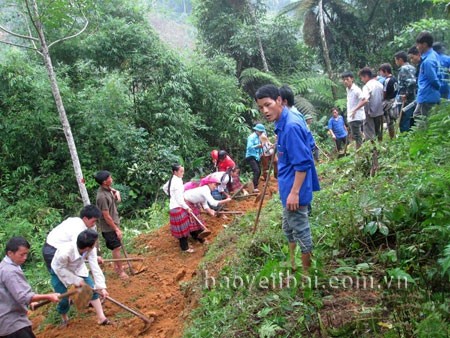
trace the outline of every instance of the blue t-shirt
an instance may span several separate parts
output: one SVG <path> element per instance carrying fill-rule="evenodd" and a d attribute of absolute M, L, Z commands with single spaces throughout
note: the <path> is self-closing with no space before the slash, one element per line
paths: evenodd
<path fill-rule="evenodd" d="M 449 80 L 449 79 L 450 57 L 444 54 L 438 54 L 439 67 L 438 68 L 438 78 L 440 82 L 440 89 L 441 97 L 444 98 L 450 99 Z"/>
<path fill-rule="evenodd" d="M 339 115 L 336 120 L 334 117 L 330 117 L 328 124 L 328 129 L 331 129 L 337 138 L 343 138 L 347 136 L 347 132 L 345 128 L 344 123 L 343 117 Z"/>
<path fill-rule="evenodd" d="M 256 146 L 260 145 L 261 143 L 258 135 L 254 132 L 247 138 L 246 154 L 246 158 L 251 157 L 255 157 L 256 160 L 259 161 L 261 156 L 262 150 L 262 148 L 257 148 Z"/>
<path fill-rule="evenodd" d="M 312 192 L 320 190 L 319 183 L 310 146 L 310 139 L 308 130 L 302 126 L 299 117 L 293 114 L 284 106 L 280 119 L 275 124 L 275 132 L 278 137 L 277 145 L 278 155 L 278 181 L 280 198 L 284 208 L 286 205 L 286 201 L 293 185 L 296 171 L 302 172 L 306 172 L 306 176 L 299 193 L 299 204 L 305 206 L 311 203 L 312 199 Z"/>
<path fill-rule="evenodd" d="M 437 54 L 434 50 L 430 48 L 426 53 L 422 54 L 421 59 L 422 61 L 420 67 L 418 79 L 418 88 L 417 101 L 419 104 L 424 103 L 440 103 L 440 85 L 438 77 L 438 71 L 439 63 Z"/>

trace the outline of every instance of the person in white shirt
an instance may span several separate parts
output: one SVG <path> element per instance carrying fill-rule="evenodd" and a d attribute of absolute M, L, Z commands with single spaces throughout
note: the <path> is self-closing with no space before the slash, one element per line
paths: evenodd
<path fill-rule="evenodd" d="M 383 86 L 376 78 L 376 73 L 372 71 L 369 67 L 364 67 L 359 72 L 360 79 L 365 84 L 363 88 L 363 96 L 360 102 L 358 103 L 357 108 L 364 108 L 367 113 L 364 125 L 364 134 L 366 140 L 374 140 L 376 136 L 381 143 L 383 135 L 383 117 L 384 113 L 383 108 Z"/>
<path fill-rule="evenodd" d="M 79 217 L 70 217 L 54 228 L 50 232 L 47 236 L 46 242 L 42 250 L 44 260 L 49 271 L 51 270 L 51 262 L 57 249 L 66 245 L 69 243 L 75 242 L 79 233 L 89 228 L 94 228 L 98 219 L 101 217 L 101 211 L 94 205 L 88 205 L 83 207 Z M 102 262 L 101 258 L 97 256 L 97 250 L 90 255 L 89 265 L 95 276 L 95 271 L 101 270 L 98 265 L 98 261 Z M 102 284 L 104 285 L 104 280 Z"/>
<path fill-rule="evenodd" d="M 215 211 L 210 207 L 216 207 L 222 204 L 230 202 L 232 200 L 229 197 L 223 200 L 218 200 L 214 199 L 211 193 L 214 190 L 220 185 L 220 180 L 213 176 L 209 175 L 202 180 L 202 186 L 189 190 L 184 193 L 184 198 L 192 209 L 194 214 L 199 215 L 199 207 L 202 207 L 206 212 L 212 216 L 215 216 Z"/>
<path fill-rule="evenodd" d="M 363 98 L 363 94 L 361 90 L 354 82 L 354 77 L 352 72 L 344 72 L 341 76 L 343 83 L 346 88 L 347 94 L 347 121 L 350 126 L 351 134 L 356 143 L 356 149 L 360 148 L 362 144 L 361 128 L 365 119 L 365 112 L 363 107 L 358 107 L 359 102 Z"/>
<path fill-rule="evenodd" d="M 226 171 L 218 171 L 210 174 L 200 180 L 200 186 L 207 185 L 207 181 L 211 178 L 218 179 L 219 183 L 218 187 L 211 192 L 213 198 L 220 201 L 229 197 L 228 188 L 228 184 L 232 182 L 231 173 L 234 167 L 229 169 Z M 191 189 L 185 189 L 186 191 Z"/>
<path fill-rule="evenodd" d="M 169 204 L 170 228 L 172 235 L 179 240 L 180 247 L 183 252 L 193 253 L 194 249 L 189 247 L 188 240 L 189 235 L 200 242 L 204 242 L 203 238 L 199 238 L 198 236 L 203 230 L 201 226 L 191 218 L 192 208 L 184 201 L 184 187 L 182 179 L 184 175 L 184 167 L 179 164 L 174 164 L 172 167 L 172 176 L 168 182 L 163 187 L 164 192 L 169 196 L 170 200 Z"/>
<path fill-rule="evenodd" d="M 99 297 L 105 298 L 108 294 L 105 288 L 97 289 L 89 275 L 89 272 L 84 261 L 96 250 L 95 246 L 98 239 L 98 233 L 92 229 L 86 229 L 77 236 L 77 240 L 57 249 L 51 263 L 51 268 L 54 273 L 51 282 L 55 292 L 62 293 L 67 292 L 67 287 L 71 285 L 80 286 L 87 284 L 92 288 L 96 289 L 90 302 L 94 309 L 97 315 L 97 321 L 99 325 L 110 325 L 112 324 L 106 317 L 103 311 L 101 302 Z M 63 324 L 67 324 L 68 320 L 67 311 L 68 313 L 70 305 L 69 303 L 63 308 L 60 301 L 57 311 L 61 314 L 63 320 Z"/>

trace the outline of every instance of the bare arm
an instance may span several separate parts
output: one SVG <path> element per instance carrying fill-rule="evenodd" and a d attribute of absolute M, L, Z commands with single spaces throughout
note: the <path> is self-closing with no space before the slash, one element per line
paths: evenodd
<path fill-rule="evenodd" d="M 115 231 L 120 241 L 121 239 L 122 241 L 122 233 L 119 227 L 114 222 L 108 210 L 102 210 L 102 213 L 103 217 L 108 225 Z"/>
<path fill-rule="evenodd" d="M 356 107 L 351 110 L 351 113 L 352 119 L 355 115 L 357 110 L 358 110 L 364 106 L 366 103 L 367 105 L 368 99 L 364 98 L 362 99 L 361 99 L 359 103 L 358 103 Z"/>
<path fill-rule="evenodd" d="M 299 197 L 299 193 L 306 176 L 306 172 L 302 172 L 296 171 L 295 174 L 294 182 L 291 189 L 290 193 L 287 198 L 286 206 L 289 211 L 295 211 L 299 209 L 300 204 Z"/>

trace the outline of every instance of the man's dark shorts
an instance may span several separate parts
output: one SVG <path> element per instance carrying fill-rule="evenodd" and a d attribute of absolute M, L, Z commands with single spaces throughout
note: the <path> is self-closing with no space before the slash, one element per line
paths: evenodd
<path fill-rule="evenodd" d="M 102 236 L 104 237 L 106 243 L 106 247 L 111 250 L 121 247 L 121 243 L 118 237 L 117 236 L 116 232 L 112 231 L 113 232 L 102 232 Z"/>

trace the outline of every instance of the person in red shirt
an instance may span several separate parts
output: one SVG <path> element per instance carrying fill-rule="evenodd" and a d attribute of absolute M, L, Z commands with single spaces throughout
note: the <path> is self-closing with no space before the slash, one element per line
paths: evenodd
<path fill-rule="evenodd" d="M 221 151 L 213 150 L 211 153 L 211 155 L 214 165 L 218 172 L 219 171 L 223 171 L 225 172 L 231 169 L 235 168 L 236 164 L 235 163 L 227 153 L 225 150 L 219 150 Z"/>

